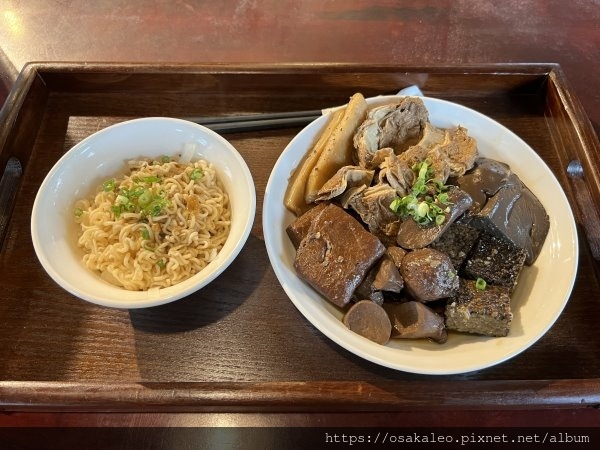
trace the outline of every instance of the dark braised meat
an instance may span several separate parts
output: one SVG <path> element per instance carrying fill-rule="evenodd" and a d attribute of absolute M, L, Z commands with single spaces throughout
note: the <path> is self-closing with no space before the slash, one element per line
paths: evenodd
<path fill-rule="evenodd" d="M 404 283 L 399 271 L 394 262 L 391 258 L 384 254 L 378 265 L 376 274 L 372 284 L 373 290 L 400 293 L 403 287 Z"/>
<path fill-rule="evenodd" d="M 386 252 L 383 256 L 369 272 L 362 282 L 357 288 L 354 295 L 359 299 L 370 299 L 379 304 L 383 303 L 384 299 L 383 292 L 399 293 L 403 290 L 404 283 L 399 271 L 399 269 L 391 258 Z"/>
<path fill-rule="evenodd" d="M 428 112 L 422 100 L 417 97 L 404 97 L 400 102 L 373 108 L 368 113 L 366 119 L 357 130 L 354 136 L 354 145 L 356 152 L 354 159 L 362 167 L 375 169 L 383 160 L 380 150 L 390 148 L 396 153 L 404 151 L 411 145 L 416 144 L 421 137 L 423 128 L 428 121 Z"/>
<path fill-rule="evenodd" d="M 383 183 L 369 187 L 353 196 L 348 202 L 349 206 L 360 215 L 361 219 L 368 227 L 369 231 L 375 235 L 386 244 L 394 242 L 400 221 L 398 217 L 390 208 L 390 204 L 396 197 L 396 191 L 390 185 Z"/>
<path fill-rule="evenodd" d="M 386 255 L 391 258 L 391 259 L 399 270 L 400 266 L 401 268 L 401 262 L 404 257 L 407 253 L 408 252 L 404 249 L 400 247 L 396 246 L 391 246 L 386 249 Z"/>
<path fill-rule="evenodd" d="M 409 252 L 402 260 L 400 272 L 404 280 L 406 290 L 415 299 L 424 302 L 426 302 L 449 297 L 455 294 L 459 284 L 458 275 L 452 264 L 450 258 L 445 254 L 430 248 L 425 248 Z"/>
<path fill-rule="evenodd" d="M 444 318 L 427 306 L 420 302 L 411 301 L 400 303 L 384 303 L 383 307 L 388 314 L 392 325 L 392 338 L 413 339 L 428 338 L 438 343 L 445 343 L 448 337 L 444 322 Z"/>
<path fill-rule="evenodd" d="M 318 192 L 316 201 L 321 201 L 330 200 L 341 195 L 349 189 L 361 186 L 370 186 L 374 175 L 374 170 L 368 170 L 355 166 L 344 166 L 338 170 L 336 174 L 324 184 L 322 188 Z"/>
<path fill-rule="evenodd" d="M 370 340 L 383 345 L 389 341 L 391 334 L 391 322 L 385 310 L 379 305 L 369 300 L 361 300 L 350 307 L 343 318 L 343 322 L 349 329 L 362 336 Z"/>
<path fill-rule="evenodd" d="M 446 129 L 436 127 L 429 122 L 428 121 L 423 129 L 420 141 L 416 144 L 410 147 L 398 155 L 398 159 L 405 163 L 410 167 L 425 160 L 430 150 L 445 141 Z"/>
<path fill-rule="evenodd" d="M 310 209 L 300 216 L 295 219 L 286 229 L 286 232 L 292 243 L 296 249 L 299 247 L 300 243 L 308 233 L 313 221 L 322 211 L 327 205 L 327 203 L 321 203 Z"/>
<path fill-rule="evenodd" d="M 409 218 L 401 222 L 397 236 L 397 244 L 406 249 L 418 249 L 423 248 L 429 245 L 440 237 L 456 219 L 469 209 L 472 203 L 471 197 L 465 192 L 455 187 L 449 187 L 448 192 L 449 200 L 451 204 L 450 208 L 450 212 L 444 214 L 445 218 L 444 222 L 440 225 L 432 224 L 424 226 Z M 444 204 L 439 206 L 445 207 Z"/>
<path fill-rule="evenodd" d="M 375 236 L 365 230 L 359 222 L 341 208 L 333 204 L 329 204 L 322 211 L 313 218 L 311 227 L 297 249 L 294 266 L 299 276 L 330 301 L 336 305 L 342 307 L 349 303 L 355 290 L 365 277 L 367 273 L 385 252 L 385 247 Z"/>
<path fill-rule="evenodd" d="M 445 131 L 445 138 L 443 142 L 429 151 L 427 158 L 432 161 L 432 165 L 438 179 L 445 183 L 449 177 L 455 177 L 460 176 L 473 167 L 478 155 L 478 151 L 476 141 L 469 136 L 465 128 L 459 126 Z"/>
<path fill-rule="evenodd" d="M 537 198 L 521 181 L 517 175 L 512 172 L 509 166 L 500 162 L 486 158 L 481 158 L 474 169 L 456 180 L 459 187 L 469 193 L 474 201 L 473 209 L 470 211 L 471 225 L 487 232 L 508 240 L 516 246 L 525 250 L 527 254 L 526 264 L 531 265 L 536 259 L 540 252 L 549 230 L 549 218 L 543 206 Z"/>
<path fill-rule="evenodd" d="M 386 183 L 395 189 L 397 195 L 401 197 L 406 195 L 410 192 L 415 179 L 415 175 L 410 165 L 392 153 L 390 156 L 386 157 L 382 164 L 380 166 L 380 170 L 378 174 L 379 183 Z"/>

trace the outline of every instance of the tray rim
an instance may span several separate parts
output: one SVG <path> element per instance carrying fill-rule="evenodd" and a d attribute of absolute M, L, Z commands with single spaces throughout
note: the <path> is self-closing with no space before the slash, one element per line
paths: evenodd
<path fill-rule="evenodd" d="M 370 411 L 423 409 L 444 409 L 598 407 L 600 403 L 600 377 L 592 379 L 510 380 L 465 380 L 447 381 L 442 378 L 413 381 L 394 381 L 376 386 L 365 381 L 323 382 L 229 382 L 119 383 L 110 385 L 82 382 L 37 381 L 0 381 L 0 410 L 7 411 L 185 411 L 195 412 L 204 411 Z M 402 73 L 434 72 L 438 74 L 491 75 L 524 75 L 541 76 L 553 79 L 561 97 L 571 113 L 570 118 L 585 119 L 573 122 L 586 150 L 596 155 L 600 153 L 600 146 L 589 119 L 573 94 L 559 63 L 503 63 L 419 66 L 390 64 L 333 63 L 193 64 L 42 62 L 31 62 L 26 65 L 19 74 L 0 113 L 0 161 L 6 157 L 5 145 L 18 120 L 21 110 L 34 81 L 42 81 L 45 73 L 100 73 L 106 71 L 134 74 L 145 73 L 184 73 L 193 74 L 226 73 L 246 74 L 255 73 L 280 74 L 292 72 L 306 73 L 328 71 L 341 74 L 356 71 L 363 73 L 395 72 Z M 431 393 L 432 383 L 436 385 L 437 396 Z M 441 392 L 445 401 L 440 403 Z"/>
<path fill-rule="evenodd" d="M 474 63 L 455 65 L 408 65 L 318 62 L 308 63 L 187 63 L 168 63 L 88 62 L 67 61 L 63 62 L 31 61 L 24 65 L 11 88 L 5 101 L 0 110 L 0 162 L 3 166 L 7 158 L 4 150 L 8 135 L 15 123 L 34 82 L 44 83 L 44 74 L 71 74 L 79 72 L 85 74 L 102 73 L 147 74 L 183 73 L 191 75 L 198 74 L 263 74 L 306 73 L 325 71 L 342 74 L 357 71 L 364 73 L 424 73 L 476 75 L 511 75 L 550 76 L 553 72 L 556 80 L 565 85 L 566 79 L 559 63 L 547 62 Z M 568 95 L 565 100 L 574 101 Z M 580 106 L 577 111 L 582 110 Z"/>
<path fill-rule="evenodd" d="M 596 408 L 600 405 L 600 382 L 596 379 L 580 379 L 574 385 L 573 380 L 556 379 L 552 380 L 503 380 L 438 381 L 439 389 L 432 393 L 431 381 L 392 381 L 375 385 L 367 382 L 293 382 L 175 382 L 126 383 L 107 385 L 96 383 L 62 382 L 0 382 L 0 411 L 73 412 L 313 412 L 355 412 L 433 410 L 531 409 Z"/>

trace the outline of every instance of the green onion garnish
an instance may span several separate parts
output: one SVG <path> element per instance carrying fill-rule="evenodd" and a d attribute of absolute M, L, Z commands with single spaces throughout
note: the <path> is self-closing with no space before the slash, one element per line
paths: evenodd
<path fill-rule="evenodd" d="M 201 179 L 204 175 L 203 170 L 200 168 L 194 168 L 190 175 L 190 179 L 193 180 L 197 180 Z"/>
<path fill-rule="evenodd" d="M 128 191 L 127 196 L 130 197 L 139 197 L 146 192 L 146 189 L 142 186 L 135 185 L 132 189 Z"/>
<path fill-rule="evenodd" d="M 164 207 L 168 206 L 169 202 L 165 199 L 159 196 L 157 196 L 146 206 L 142 209 L 142 213 L 149 216 L 155 217 L 161 214 Z"/>
<path fill-rule="evenodd" d="M 420 163 L 416 163 L 412 168 L 416 176 L 410 193 L 401 198 L 399 197 L 395 198 L 390 205 L 390 209 L 402 217 L 410 217 L 418 223 L 422 225 L 428 225 L 434 223 L 439 226 L 445 222 L 445 214 L 450 213 L 450 206 L 443 209 L 438 205 L 450 205 L 449 196 L 447 192 L 448 187 L 438 180 L 433 178 L 434 174 L 429 161 L 426 160 Z"/>
<path fill-rule="evenodd" d="M 150 233 L 148 229 L 147 228 L 143 228 L 141 233 L 144 240 L 149 240 L 150 238 Z"/>
<path fill-rule="evenodd" d="M 476 282 L 475 280 L 475 285 L 476 289 L 482 291 L 486 289 L 487 284 L 485 280 L 481 278 L 477 278 Z"/>
<path fill-rule="evenodd" d="M 163 197 L 164 191 L 157 194 L 154 193 L 153 188 L 148 188 L 139 185 L 135 185 L 131 188 L 121 188 L 116 196 L 112 210 L 117 218 L 124 212 L 139 213 L 145 216 L 157 216 L 162 214 L 164 208 L 169 205 L 169 201 Z M 146 177 L 152 181 L 159 177 Z"/>
<path fill-rule="evenodd" d="M 118 205 L 125 205 L 129 203 L 130 201 L 128 196 L 120 193 L 121 194 L 118 194 L 115 200 L 115 204 Z"/>
<path fill-rule="evenodd" d="M 161 260 L 158 260 L 156 264 L 157 264 L 158 267 L 162 269 L 165 268 L 166 265 L 164 261 L 162 260 L 164 259 L 159 259 Z"/>
<path fill-rule="evenodd" d="M 158 176 L 148 176 L 143 178 L 143 181 L 147 183 L 152 183 L 160 181 Z"/>
<path fill-rule="evenodd" d="M 105 180 L 103 184 L 103 189 L 105 192 L 109 192 L 114 191 L 116 184 L 116 182 L 114 178 L 110 178 L 112 179 Z"/>
<path fill-rule="evenodd" d="M 146 190 L 139 196 L 138 200 L 138 204 L 142 207 L 143 207 L 149 204 L 152 200 L 153 196 L 151 190 Z"/>

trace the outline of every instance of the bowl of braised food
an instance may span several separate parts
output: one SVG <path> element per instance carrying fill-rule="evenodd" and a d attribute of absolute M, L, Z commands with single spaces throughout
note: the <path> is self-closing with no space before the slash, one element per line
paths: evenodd
<path fill-rule="evenodd" d="M 485 115 L 455 103 L 422 96 L 384 96 L 368 98 L 357 92 L 342 106 L 330 109 L 300 132 L 287 146 L 272 171 L 265 194 L 263 217 L 267 250 L 279 282 L 297 308 L 317 329 L 345 349 L 372 362 L 398 370 L 427 374 L 461 373 L 486 368 L 518 355 L 539 340 L 555 322 L 570 297 L 577 269 L 578 249 L 575 221 L 567 199 L 552 171 L 532 148 L 510 130 Z"/>
<path fill-rule="evenodd" d="M 37 256 L 47 273 L 68 292 L 82 299 L 99 305 L 128 309 L 161 305 L 184 297 L 200 289 L 220 275 L 239 254 L 249 235 L 254 219 L 256 200 L 252 176 L 243 158 L 231 144 L 215 132 L 195 123 L 174 118 L 151 117 L 125 121 L 105 128 L 91 135 L 66 152 L 48 173 L 39 189 L 33 206 L 31 224 L 32 239 Z"/>

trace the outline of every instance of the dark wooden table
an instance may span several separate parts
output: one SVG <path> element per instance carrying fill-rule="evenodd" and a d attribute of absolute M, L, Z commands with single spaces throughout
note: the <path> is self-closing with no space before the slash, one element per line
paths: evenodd
<path fill-rule="evenodd" d="M 249 298 L 233 292 L 225 308 L 197 307 L 194 297 L 158 310 L 116 314 L 62 297 L 50 304 L 29 303 L 19 320 L 24 334 L 14 336 L 12 365 L 0 367 L 3 381 L 10 380 L 9 402 L 3 402 L 0 425 L 13 426 L 307 426 L 423 426 L 599 425 L 598 405 L 575 405 L 577 393 L 565 387 L 563 398 L 544 403 L 544 388 L 573 374 L 567 369 L 545 372 L 552 365 L 587 363 L 580 370 L 579 380 L 598 378 L 599 353 L 580 355 L 585 349 L 560 348 L 559 338 L 575 325 L 570 323 L 541 344 L 544 367 L 527 364 L 527 355 L 487 371 L 455 377 L 430 378 L 394 373 L 369 364 L 336 347 L 308 324 L 292 329 L 300 352 L 315 346 L 329 358 L 330 370 L 314 357 L 271 365 L 260 350 L 275 348 L 256 338 L 289 339 L 284 326 L 260 324 L 261 332 L 253 336 L 247 324 L 239 328 L 240 335 L 229 335 L 210 343 L 227 352 L 220 360 L 215 352 L 201 353 L 212 358 L 203 369 L 198 352 L 168 353 L 169 349 L 182 351 L 187 336 L 210 336 L 211 329 L 233 331 L 237 314 L 267 308 L 267 301 L 279 301 L 276 314 L 300 315 L 286 298 L 265 258 L 259 210 L 251 238 L 235 269 L 240 282 L 256 282 Z M 426 67 L 545 62 L 559 63 L 570 84 L 570 91 L 579 101 L 597 133 L 600 129 L 600 8 L 599 2 L 526 1 L 486 2 L 301 1 L 288 5 L 278 1 L 170 2 L 70 2 L 67 10 L 62 2 L 34 1 L 27 2 L 5 1 L 0 12 L 0 102 L 4 101 L 19 72 L 30 61 L 178 64 L 297 64 L 303 68 L 315 63 L 352 63 L 364 66 L 384 64 Z M 538 385 L 539 396 L 510 404 L 494 397 L 494 388 L 481 405 L 444 399 L 434 408 L 424 392 L 411 394 L 412 407 L 389 401 L 389 393 L 401 386 L 422 388 L 429 383 L 464 383 L 472 381 L 479 387 L 514 381 L 514 371 L 525 380 L 537 379 L 537 370 L 554 375 L 550 381 Z M 38 144 L 67 145 L 60 132 L 75 140 L 89 132 L 89 121 L 67 122 L 70 113 L 42 119 Z M 386 404 L 360 402 L 351 412 L 310 407 L 328 396 L 357 395 L 357 386 Z M 173 382 L 208 383 L 211 396 L 220 389 L 222 397 L 198 402 L 183 400 L 186 390 L 171 392 L 175 400 L 169 409 L 167 384 Z M 100 97 L 78 98 L 76 93 L 70 98 L 56 97 L 50 107 L 53 112 L 74 107 L 79 116 L 90 116 Z M 252 169 L 257 171 L 259 201 L 276 155 L 270 153 L 266 159 L 252 158 Z M 28 336 L 47 337 L 63 347 L 69 358 L 27 345 Z M 123 398 L 114 398 L 103 379 L 132 384 Z M 53 324 L 38 320 L 44 314 L 58 322 L 70 318 L 75 327 L 51 331 Z M 588 252 L 584 280 L 597 287 L 597 272 Z M 314 377 L 326 381 L 312 397 L 301 386 Z M 253 140 L 240 138 L 243 153 L 264 145 L 260 135 Z M 202 300 L 214 302 L 226 287 L 218 283 L 202 296 Z M 276 382 L 288 389 L 277 404 L 268 403 Z M 285 145 L 291 134 L 265 135 L 267 142 Z M 156 389 L 162 394 L 158 405 L 143 397 L 147 389 Z M 48 299 L 57 294 L 48 279 L 33 278 L 49 291 Z M 159 346 L 167 350 L 163 369 L 158 355 L 151 353 Z M 582 317 L 586 314 L 575 304 L 568 317 Z M 15 282 L 0 278 L 4 289 L 19 289 Z M 40 169 L 48 168 L 53 156 L 35 162 Z M 105 326 L 86 329 L 83 325 L 107 319 Z M 35 389 L 28 392 L 19 382 L 37 381 Z M 189 320 L 189 315 L 208 311 L 212 316 Z M 39 328 L 28 334 L 27 314 Z M 0 308 L 0 320 L 7 320 L 12 311 Z M 297 106 L 309 106 L 310 101 L 293 98 Z M 137 114 L 153 111 L 151 106 L 139 107 Z M 140 404 L 129 401 L 136 395 L 142 395 Z M 122 111 L 110 110 L 101 115 L 113 116 Z M 264 402 L 256 407 L 261 388 Z M 249 348 L 258 349 L 256 354 L 243 352 Z M 261 273 L 245 273 L 252 267 Z M 25 188 L 34 190 L 36 180 Z M 498 120 L 511 120 L 499 113 Z M 219 103 L 210 106 L 218 113 Z M 473 93 L 463 92 L 463 100 Z M 511 391 L 503 384 L 501 392 Z"/>

